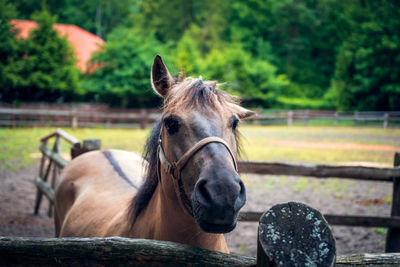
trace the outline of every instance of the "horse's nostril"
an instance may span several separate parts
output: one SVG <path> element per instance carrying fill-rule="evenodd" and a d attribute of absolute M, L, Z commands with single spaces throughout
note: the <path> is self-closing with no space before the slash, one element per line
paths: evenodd
<path fill-rule="evenodd" d="M 212 199 L 210 194 L 206 187 L 206 183 L 207 184 L 206 180 L 200 180 L 198 183 L 197 187 L 197 191 L 199 196 L 200 197 L 207 202 L 211 202 Z"/>
<path fill-rule="evenodd" d="M 240 191 L 239 195 L 241 195 L 245 193 L 245 188 L 244 183 L 240 180 L 239 184 L 240 186 Z"/>

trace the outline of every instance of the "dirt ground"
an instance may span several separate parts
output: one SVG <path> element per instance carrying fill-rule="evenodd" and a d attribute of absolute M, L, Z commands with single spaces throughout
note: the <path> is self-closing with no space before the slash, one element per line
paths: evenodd
<path fill-rule="evenodd" d="M 242 210 L 255 211 L 266 211 L 274 205 L 291 201 L 302 202 L 320 210 L 322 213 L 337 214 L 386 216 L 390 214 L 390 199 L 392 187 L 391 183 L 358 182 L 346 180 L 328 179 L 321 181 L 311 178 L 285 177 L 253 175 L 244 175 L 243 179 L 247 189 L 247 203 Z M 38 163 L 28 168 L 18 172 L 6 171 L 0 171 L 0 236 L 52 237 L 54 232 L 53 220 L 47 216 L 48 201 L 44 199 L 38 216 L 33 216 L 33 209 L 36 191 L 33 180 L 38 171 Z M 338 255 L 352 253 L 383 252 L 385 237 L 382 229 L 354 227 L 332 227 L 336 238 Z M 256 251 L 256 239 L 257 223 L 239 223 L 235 230 L 226 236 L 231 252 L 255 257 Z"/>

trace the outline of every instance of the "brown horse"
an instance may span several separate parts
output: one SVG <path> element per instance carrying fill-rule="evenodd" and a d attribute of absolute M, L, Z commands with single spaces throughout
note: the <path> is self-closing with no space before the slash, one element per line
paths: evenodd
<path fill-rule="evenodd" d="M 73 159 L 63 171 L 61 181 L 56 190 L 55 199 L 55 220 L 56 236 L 64 237 L 69 236 L 95 237 L 110 236 L 119 236 L 173 241 L 223 252 L 229 252 L 223 234 L 234 229 L 240 208 L 244 205 L 246 198 L 245 188 L 237 172 L 236 156 L 238 148 L 238 132 L 237 127 L 239 120 L 249 116 L 254 113 L 241 107 L 232 96 L 218 89 L 216 83 L 192 78 L 172 78 L 160 57 L 156 56 L 152 68 L 151 76 L 153 89 L 164 99 L 164 109 L 161 119 L 155 126 L 146 146 L 145 160 L 133 153 L 115 150 L 89 152 Z"/>

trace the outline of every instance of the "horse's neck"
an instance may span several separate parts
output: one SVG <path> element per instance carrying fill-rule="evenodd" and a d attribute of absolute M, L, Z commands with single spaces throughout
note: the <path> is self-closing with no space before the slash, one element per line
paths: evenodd
<path fill-rule="evenodd" d="M 172 199 L 165 195 L 159 183 L 156 189 L 151 200 L 147 206 L 138 217 L 134 227 L 134 233 L 140 233 L 138 237 L 177 242 L 212 250 L 229 253 L 224 236 L 221 234 L 215 234 L 207 233 L 201 230 L 195 221 L 195 219 L 187 214 L 185 212 L 176 199 Z"/>

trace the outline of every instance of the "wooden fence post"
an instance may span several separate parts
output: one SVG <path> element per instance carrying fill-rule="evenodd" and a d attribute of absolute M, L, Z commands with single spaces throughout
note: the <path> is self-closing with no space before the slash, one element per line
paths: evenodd
<path fill-rule="evenodd" d="M 38 213 L 39 208 L 42 196 L 43 193 L 38 189 L 37 190 L 35 204 L 34 211 L 34 215 L 37 215 Z M 45 162 L 46 162 L 46 156 L 42 153 L 41 161 L 39 171 L 39 175 L 42 179 L 43 178 Z M 42 145 L 44 144 L 43 142 Z"/>
<path fill-rule="evenodd" d="M 56 181 L 59 170 L 56 164 L 54 164 L 53 167 L 53 172 L 51 180 L 51 187 L 53 190 L 55 189 Z M 54 145 L 53 152 L 59 154 L 61 153 L 61 147 L 60 140 L 60 136 L 56 136 L 56 139 Z M 48 215 L 50 218 L 52 215 L 53 208 L 53 204 L 50 200 L 49 202 Z"/>
<path fill-rule="evenodd" d="M 141 129 L 145 129 L 147 125 L 147 111 L 145 109 L 141 109 L 140 114 L 140 125 Z"/>
<path fill-rule="evenodd" d="M 356 125 L 359 118 L 358 115 L 358 111 L 354 111 L 354 116 L 353 125 L 355 126 Z"/>
<path fill-rule="evenodd" d="M 305 118 L 306 124 L 308 127 L 309 123 L 310 116 L 309 113 L 310 113 L 308 108 L 306 111 Z"/>
<path fill-rule="evenodd" d="M 334 126 L 337 126 L 338 122 L 338 115 L 339 117 L 338 112 L 335 112 L 334 115 L 335 119 L 334 120 Z"/>
<path fill-rule="evenodd" d="M 386 244 L 386 248 L 385 251 L 388 252 L 400 252 L 400 228 L 389 228 L 387 232 Z M 400 178 L 395 178 L 393 182 L 393 192 L 392 203 L 391 216 L 400 216 Z M 394 167 L 396 167 L 400 168 L 400 153 L 396 151 L 394 158 Z"/>
<path fill-rule="evenodd" d="M 323 266 L 325 267 L 334 266 L 336 258 L 336 253 L 335 240 L 328 224 L 320 212 L 302 203 L 290 202 L 276 205 L 263 214 L 260 220 L 258 230 L 257 266 Z"/>
<path fill-rule="evenodd" d="M 383 128 L 386 129 L 388 125 L 389 114 L 387 113 L 385 113 L 384 116 Z"/>
<path fill-rule="evenodd" d="M 290 110 L 287 114 L 287 124 L 288 126 L 292 126 L 293 122 L 293 111 Z"/>
<path fill-rule="evenodd" d="M 72 118 L 71 121 L 71 126 L 74 130 L 75 129 L 78 127 L 78 120 L 77 113 L 76 109 L 73 109 L 71 113 Z"/>
<path fill-rule="evenodd" d="M 48 158 L 48 164 L 46 170 L 43 177 L 43 167 L 41 165 L 40 173 L 41 177 L 40 178 L 46 183 L 48 178 L 50 174 L 50 171 L 53 166 L 53 169 L 56 165 L 51 158 Z M 38 190 L 37 197 L 35 203 L 34 211 L 34 215 L 36 215 L 38 214 L 42 199 L 43 195 L 43 194 L 38 187 L 37 192 Z M 47 142 L 42 142 L 41 146 L 47 147 Z M 53 151 L 54 152 L 57 146 L 56 142 L 55 144 L 54 142 Z M 45 157 L 44 153 L 43 156 L 44 157 Z"/>

